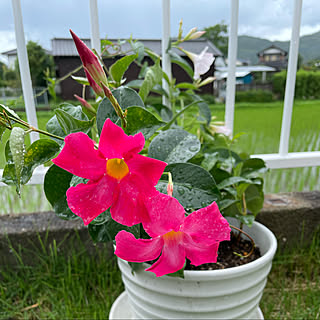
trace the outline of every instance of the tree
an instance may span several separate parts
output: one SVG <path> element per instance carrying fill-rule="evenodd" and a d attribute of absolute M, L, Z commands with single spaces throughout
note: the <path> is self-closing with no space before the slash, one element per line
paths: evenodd
<path fill-rule="evenodd" d="M 30 69 L 32 81 L 33 86 L 43 86 L 43 87 L 47 85 L 44 72 L 48 69 L 52 71 L 54 66 L 52 56 L 48 55 L 44 49 L 37 43 L 30 40 L 27 45 L 27 49 Z M 19 71 L 18 61 L 16 61 L 15 70 Z"/>
<path fill-rule="evenodd" d="M 203 36 L 213 43 L 223 54 L 224 55 L 226 55 L 228 50 L 228 35 L 227 37 L 228 30 L 228 26 L 222 21 L 220 24 L 216 24 L 216 25 L 204 28 L 204 32 L 205 30 L 206 32 Z"/>

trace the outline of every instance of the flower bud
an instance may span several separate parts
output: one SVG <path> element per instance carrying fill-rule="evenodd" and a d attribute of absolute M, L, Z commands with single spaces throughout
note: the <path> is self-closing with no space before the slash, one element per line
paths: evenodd
<path fill-rule="evenodd" d="M 89 72 L 85 69 L 84 68 L 86 76 L 89 83 L 91 87 L 97 95 L 103 98 L 104 96 L 104 92 L 102 88 L 94 81 Z"/>
<path fill-rule="evenodd" d="M 81 104 L 83 106 L 89 111 L 94 114 L 96 114 L 96 111 L 90 103 L 89 103 L 84 99 L 75 94 L 74 95 L 74 96 Z"/>
<path fill-rule="evenodd" d="M 96 83 L 100 83 L 101 82 L 105 84 L 107 83 L 107 80 L 106 75 L 97 57 L 85 44 L 71 29 L 70 32 L 72 36 L 76 46 L 78 52 L 84 67 L 88 72 Z"/>

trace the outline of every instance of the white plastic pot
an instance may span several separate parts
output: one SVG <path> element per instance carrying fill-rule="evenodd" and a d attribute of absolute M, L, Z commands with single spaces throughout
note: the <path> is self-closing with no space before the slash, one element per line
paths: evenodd
<path fill-rule="evenodd" d="M 129 302 L 133 313 L 129 318 L 148 319 L 251 319 L 263 318 L 260 312 L 259 305 L 276 250 L 277 242 L 272 232 L 260 223 L 255 222 L 251 229 L 244 226 L 244 231 L 249 233 L 259 247 L 262 255 L 259 259 L 244 265 L 223 270 L 193 271 L 184 271 L 184 279 L 165 276 L 158 278 L 152 273 L 141 270 L 133 274 L 130 267 L 126 261 L 118 259 L 118 263 Z M 109 316 L 111 320 L 121 317 L 116 315 L 118 311 L 126 306 L 119 306 L 119 300 L 117 306 L 113 306 Z M 231 218 L 227 220 L 233 225 L 238 225 L 237 221 Z"/>

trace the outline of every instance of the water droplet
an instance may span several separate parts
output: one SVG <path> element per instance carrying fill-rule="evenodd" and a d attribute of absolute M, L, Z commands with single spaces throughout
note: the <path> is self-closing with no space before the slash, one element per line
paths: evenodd
<path fill-rule="evenodd" d="M 196 146 L 191 146 L 190 148 L 189 146 L 189 151 L 194 152 L 198 150 L 198 147 Z"/>
<path fill-rule="evenodd" d="M 186 192 L 185 191 L 183 187 L 178 187 L 177 192 L 178 190 L 179 195 L 182 195 Z"/>

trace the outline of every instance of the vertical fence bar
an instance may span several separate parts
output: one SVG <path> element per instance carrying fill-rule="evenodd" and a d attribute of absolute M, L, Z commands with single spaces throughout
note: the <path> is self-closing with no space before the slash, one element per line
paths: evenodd
<path fill-rule="evenodd" d="M 162 0 L 162 39 L 161 43 L 162 59 L 162 67 L 163 71 L 167 74 L 170 80 L 171 80 L 171 63 L 169 54 L 167 52 L 168 47 L 170 39 L 170 0 Z M 163 104 L 170 107 L 170 103 L 169 99 L 165 96 L 163 96 L 162 101 L 163 99 Z M 163 78 L 162 83 L 164 90 L 169 91 L 169 85 Z"/>
<path fill-rule="evenodd" d="M 299 45 L 299 40 L 301 19 L 302 5 L 302 0 L 295 0 L 294 6 L 294 10 L 292 27 L 292 31 L 289 54 L 288 67 L 286 83 L 283 114 L 280 141 L 279 150 L 279 154 L 283 156 L 288 154 L 291 123 L 293 105 L 294 97 L 297 66 Z"/>
<path fill-rule="evenodd" d="M 90 4 L 90 23 L 91 29 L 90 27 L 91 33 L 91 47 L 96 50 L 96 51 L 99 55 L 101 54 L 101 50 L 100 35 L 99 28 L 98 11 L 97 0 L 89 0 Z"/>
<path fill-rule="evenodd" d="M 226 91 L 225 122 L 226 127 L 231 130 L 231 136 L 233 135 L 234 119 L 234 113 L 236 78 L 236 68 L 238 33 L 238 22 L 239 4 L 239 0 L 231 0 L 231 6 L 230 27 L 228 45 L 228 68 L 227 87 Z"/>
<path fill-rule="evenodd" d="M 15 33 L 16 40 L 19 65 L 23 94 L 25 105 L 26 113 L 28 122 L 34 127 L 38 127 L 37 120 L 36 111 L 34 101 L 32 86 L 30 71 L 27 52 L 25 40 L 22 15 L 21 4 L 20 0 L 12 0 L 13 14 L 14 15 Z M 38 139 L 39 139 L 39 134 L 35 132 L 31 132 L 30 137 L 31 143 Z"/>

